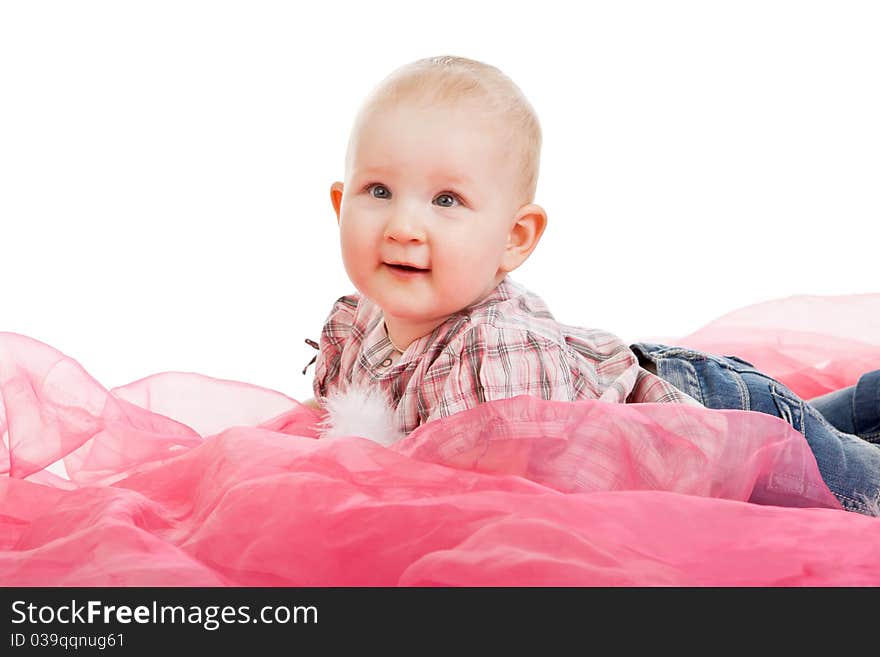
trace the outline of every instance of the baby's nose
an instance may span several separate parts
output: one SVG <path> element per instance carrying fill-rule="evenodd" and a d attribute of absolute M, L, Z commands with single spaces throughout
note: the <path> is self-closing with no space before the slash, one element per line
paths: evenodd
<path fill-rule="evenodd" d="M 414 214 L 406 212 L 397 212 L 390 217 L 385 230 L 385 238 L 397 241 L 423 241 L 425 238 L 423 223 Z"/>

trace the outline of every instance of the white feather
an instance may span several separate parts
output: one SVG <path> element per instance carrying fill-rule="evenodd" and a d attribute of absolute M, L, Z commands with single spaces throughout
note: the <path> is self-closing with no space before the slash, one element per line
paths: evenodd
<path fill-rule="evenodd" d="M 334 391 L 324 399 L 324 405 L 327 415 L 318 427 L 320 435 L 324 439 L 347 436 L 360 436 L 386 446 L 391 445 L 405 435 L 397 426 L 393 409 L 379 386 L 366 387 L 351 387 L 344 391 Z"/>

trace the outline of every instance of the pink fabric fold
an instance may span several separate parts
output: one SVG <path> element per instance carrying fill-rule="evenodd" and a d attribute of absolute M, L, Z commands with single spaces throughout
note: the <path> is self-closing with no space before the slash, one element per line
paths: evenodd
<path fill-rule="evenodd" d="M 7 586 L 137 586 L 616 585 L 880 585 L 880 520 L 843 511 L 822 481 L 805 439 L 779 418 L 741 411 L 721 411 L 666 404 L 617 405 L 600 402 L 547 402 L 524 396 L 492 403 L 422 426 L 389 449 L 358 436 L 322 440 L 316 432 L 320 414 L 277 391 L 191 373 L 163 372 L 108 391 L 73 359 L 30 337 L 0 332 L 0 584 Z M 860 373 L 880 367 L 880 294 L 843 297 L 793 297 L 732 312 L 686 338 L 660 341 L 743 357 L 806 397 L 854 383 Z"/>

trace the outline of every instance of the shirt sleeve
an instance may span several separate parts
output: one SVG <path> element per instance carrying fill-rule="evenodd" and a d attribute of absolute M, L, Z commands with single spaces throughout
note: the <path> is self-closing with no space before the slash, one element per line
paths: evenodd
<path fill-rule="evenodd" d="M 681 403 L 698 406 L 702 404 L 663 379 L 642 368 L 635 353 L 617 335 L 598 329 L 580 329 L 577 335 L 567 335 L 566 339 L 569 346 L 581 356 L 575 379 L 576 397 L 580 399 L 596 398 L 611 403 Z"/>
<path fill-rule="evenodd" d="M 461 340 L 450 344 L 426 372 L 420 391 L 420 407 L 426 411 L 424 422 L 448 416 L 474 407 L 485 402 L 525 395 L 553 401 L 576 401 L 584 399 L 596 399 L 617 403 L 684 403 L 701 407 L 700 403 L 659 377 L 640 367 L 635 354 L 614 336 L 597 331 L 591 359 L 570 350 L 567 346 L 525 330 L 502 329 L 483 323 L 467 331 Z"/>
<path fill-rule="evenodd" d="M 527 331 L 504 330 L 487 324 L 482 324 L 469 329 L 460 340 L 452 342 L 426 373 L 420 393 L 421 405 L 427 409 L 426 422 L 472 408 L 482 403 L 524 395 L 534 396 L 543 400 L 574 401 L 574 395 L 570 370 L 563 346 Z"/>
<path fill-rule="evenodd" d="M 635 384 L 632 392 L 627 399 L 627 403 L 683 403 L 689 405 L 701 407 L 704 405 L 689 395 L 681 391 L 665 380 L 639 367 Z"/>
<path fill-rule="evenodd" d="M 313 382 L 313 390 L 315 399 L 320 402 L 337 384 L 340 373 L 343 348 L 351 333 L 359 298 L 355 295 L 348 295 L 340 298 L 336 301 L 324 324 L 320 338 Z"/>

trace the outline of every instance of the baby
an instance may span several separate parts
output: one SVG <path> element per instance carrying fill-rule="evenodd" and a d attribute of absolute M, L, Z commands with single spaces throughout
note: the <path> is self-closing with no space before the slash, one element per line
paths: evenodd
<path fill-rule="evenodd" d="M 385 412 L 387 444 L 421 425 L 490 401 L 524 395 L 555 401 L 600 400 L 615 403 L 671 402 L 718 408 L 753 410 L 782 417 L 807 437 L 825 482 L 847 509 L 876 515 L 880 488 L 880 415 L 880 370 L 866 374 L 856 387 L 812 406 L 744 360 L 643 342 L 628 346 L 609 332 L 558 324 L 541 299 L 508 277 L 534 251 L 547 225 L 547 214 L 535 201 L 542 133 L 535 112 L 518 87 L 496 67 L 460 57 L 434 57 L 402 66 L 379 84 L 358 112 L 347 147 L 344 182 L 332 183 L 330 196 L 340 229 L 342 258 L 347 274 L 359 293 L 338 298 L 325 322 L 318 347 L 311 405 L 338 417 L 347 413 L 336 403 L 347 396 L 378 395 Z M 846 417 L 833 426 L 825 417 Z M 364 426 L 355 421 L 353 433 Z"/>
<path fill-rule="evenodd" d="M 391 73 L 368 98 L 356 118 L 346 153 L 345 181 L 331 185 L 331 198 L 340 228 L 342 257 L 346 272 L 359 293 L 337 300 L 322 332 L 314 380 L 314 394 L 323 406 L 330 393 L 358 389 L 381 389 L 394 412 L 396 428 L 404 436 L 422 424 L 494 400 L 527 394 L 546 400 L 569 401 L 599 399 L 611 402 L 697 402 L 640 366 L 635 354 L 618 338 L 603 331 L 564 326 L 556 322 L 541 299 L 507 277 L 534 251 L 547 225 L 546 211 L 534 203 L 542 135 L 536 114 L 518 87 L 495 67 L 463 58 L 439 57 L 414 62 Z"/>

